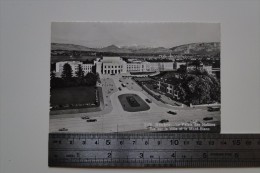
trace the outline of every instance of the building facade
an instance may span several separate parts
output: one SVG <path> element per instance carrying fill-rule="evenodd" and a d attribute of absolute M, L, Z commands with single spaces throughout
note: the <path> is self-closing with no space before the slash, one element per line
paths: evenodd
<path fill-rule="evenodd" d="M 96 72 L 100 74 L 117 74 L 126 73 L 127 71 L 127 64 L 126 62 L 121 59 L 123 58 L 117 57 L 103 57 L 103 59 L 97 59 L 94 63 L 96 66 Z"/>
<path fill-rule="evenodd" d="M 173 99 L 180 100 L 182 99 L 182 93 L 180 89 L 178 88 L 180 87 L 175 86 L 175 85 L 159 81 L 158 80 L 157 87 L 158 85 L 158 90 L 173 98 Z"/>
<path fill-rule="evenodd" d="M 76 72 L 78 71 L 79 66 L 81 66 L 82 70 L 83 70 L 85 75 L 90 72 L 92 72 L 92 66 L 93 68 L 94 64 L 86 64 L 82 62 L 78 61 L 64 61 L 60 62 L 57 62 L 56 65 L 56 76 L 59 77 L 60 77 L 63 70 L 63 66 L 66 64 L 69 64 L 71 67 L 72 71 L 72 75 L 75 76 L 76 76 Z"/>
<path fill-rule="evenodd" d="M 129 61 L 128 59 L 127 66 L 127 72 L 149 72 L 151 71 L 150 67 L 150 63 L 145 61 L 130 59 Z"/>
<path fill-rule="evenodd" d="M 70 65 L 72 69 L 73 75 L 74 76 L 75 76 L 77 71 L 78 71 L 79 65 L 81 66 L 85 74 L 92 72 L 92 69 L 94 65 L 97 73 L 102 74 L 108 74 L 113 75 L 130 72 L 152 72 L 167 71 L 171 71 L 175 68 L 173 62 L 166 62 L 162 61 L 156 62 L 150 62 L 143 60 L 133 59 L 129 59 L 125 61 L 120 57 L 104 57 L 102 58 L 96 58 L 96 59 L 93 64 L 88 64 L 78 61 L 69 61 L 57 62 L 56 65 L 56 76 L 60 77 L 63 70 L 63 67 L 66 63 Z"/>

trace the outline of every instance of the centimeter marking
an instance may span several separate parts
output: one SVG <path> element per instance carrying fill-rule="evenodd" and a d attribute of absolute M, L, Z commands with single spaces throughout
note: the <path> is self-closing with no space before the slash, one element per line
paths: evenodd
<path fill-rule="evenodd" d="M 231 134 L 185 133 L 124 133 L 102 134 L 52 133 L 49 136 L 49 166 L 82 167 L 239 167 L 260 166 L 260 134 Z"/>

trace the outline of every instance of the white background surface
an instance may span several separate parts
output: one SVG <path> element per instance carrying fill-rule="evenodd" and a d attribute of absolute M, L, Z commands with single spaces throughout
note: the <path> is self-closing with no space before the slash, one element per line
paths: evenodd
<path fill-rule="evenodd" d="M 34 0 L 13 0 L 5 1 L 0 2 L 0 173 L 25 173 L 32 172 L 43 173 L 52 172 L 59 173 L 76 172 L 185 172 L 260 172 L 260 168 L 207 169 L 100 169 L 49 168 L 47 163 L 48 159 L 48 150 L 49 92 L 50 44 L 50 21 L 166 21 L 189 22 L 221 22 L 221 50 L 222 94 L 222 133 L 260 133 L 260 127 L 260 9 L 260 1 L 256 0 L 221 0 L 215 1 L 207 0 L 159 1 L 145 0 L 118 1 L 108 0 L 104 1 L 48 0 L 42 1 Z"/>

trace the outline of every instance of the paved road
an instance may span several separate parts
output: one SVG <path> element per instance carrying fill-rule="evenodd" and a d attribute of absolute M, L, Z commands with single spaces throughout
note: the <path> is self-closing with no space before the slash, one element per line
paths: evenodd
<path fill-rule="evenodd" d="M 220 112 L 209 112 L 203 108 L 187 108 L 173 107 L 169 105 L 162 104 L 161 102 L 157 101 L 150 96 L 146 93 L 130 78 L 123 79 L 119 76 L 110 76 L 102 76 L 101 78 L 104 100 L 105 109 L 100 112 L 93 112 L 69 115 L 61 115 L 53 116 L 50 120 L 50 132 L 58 132 L 58 129 L 63 128 L 67 128 L 69 132 L 87 132 L 91 133 L 98 132 L 102 133 L 117 132 L 131 131 L 140 130 L 146 129 L 147 124 L 154 124 L 159 122 L 160 120 L 165 119 L 169 120 L 169 124 L 174 123 L 178 123 L 189 122 L 195 120 L 202 121 L 203 118 L 209 116 L 213 117 L 214 121 L 220 121 Z M 144 101 L 148 97 L 153 103 L 149 103 L 150 109 L 146 111 L 136 112 L 128 112 L 124 111 L 118 98 L 118 95 L 130 93 L 139 95 Z M 80 118 L 84 115 L 97 119 L 97 122 L 85 122 L 87 121 Z M 177 112 L 177 115 L 171 115 L 166 112 L 170 110 Z M 126 87 L 122 87 L 122 83 L 126 84 Z M 120 92 L 118 89 L 120 86 L 122 89 Z M 118 81 L 121 80 L 122 82 Z"/>

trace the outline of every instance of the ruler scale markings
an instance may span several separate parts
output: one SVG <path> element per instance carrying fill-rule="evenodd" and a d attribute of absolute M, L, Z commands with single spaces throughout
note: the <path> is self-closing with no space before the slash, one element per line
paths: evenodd
<path fill-rule="evenodd" d="M 168 167 L 223 167 L 246 166 L 260 166 L 260 135 L 255 134 L 251 135 L 233 135 L 205 134 L 160 134 L 50 134 L 49 143 L 49 166 L 56 166 L 85 167 L 105 166 L 114 167 L 161 167 L 166 165 Z M 82 141 L 83 140 L 89 145 L 85 145 Z M 93 141 L 98 141 L 96 145 Z M 65 138 L 67 142 L 63 142 Z M 92 139 L 92 143 L 88 141 Z"/>

